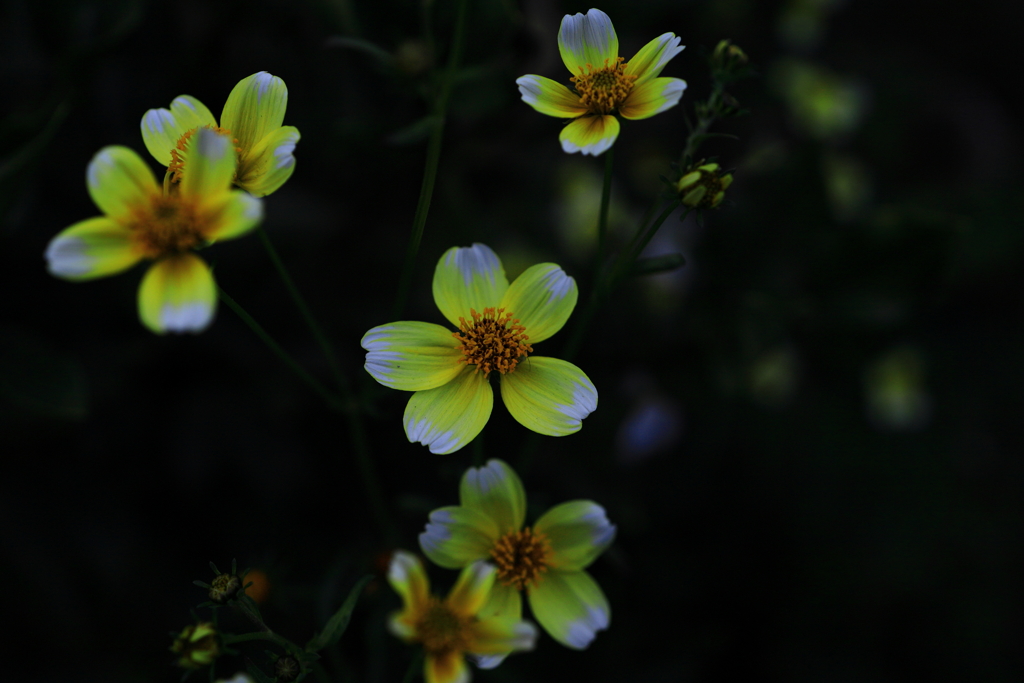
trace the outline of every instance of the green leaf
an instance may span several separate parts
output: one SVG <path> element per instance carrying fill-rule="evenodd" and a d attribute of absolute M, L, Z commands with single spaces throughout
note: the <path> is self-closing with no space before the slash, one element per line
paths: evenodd
<path fill-rule="evenodd" d="M 362 591 L 369 582 L 373 579 L 373 575 L 366 575 L 357 582 L 340 608 L 329 620 L 323 632 L 314 637 L 306 646 L 306 652 L 316 652 L 338 642 L 346 629 L 355 606 Z"/>
<path fill-rule="evenodd" d="M 255 683 L 276 683 L 276 677 L 269 676 L 251 660 L 247 656 L 245 659 L 246 669 L 250 676 L 254 679 Z"/>
<path fill-rule="evenodd" d="M 410 125 L 400 129 L 389 135 L 385 141 L 387 144 L 399 146 L 416 143 L 426 139 L 433 131 L 438 126 L 443 125 L 444 118 L 439 116 L 432 115 L 428 115 Z"/>
<path fill-rule="evenodd" d="M 372 42 L 361 39 L 348 37 L 335 36 L 330 38 L 326 41 L 326 47 L 336 47 L 352 49 L 362 52 L 371 56 L 385 66 L 392 66 L 394 59 L 392 54 Z"/>
<path fill-rule="evenodd" d="M 643 258 L 635 262 L 631 270 L 631 275 L 647 275 L 671 271 L 684 265 L 686 261 L 682 254 L 675 253 L 660 256 Z"/>

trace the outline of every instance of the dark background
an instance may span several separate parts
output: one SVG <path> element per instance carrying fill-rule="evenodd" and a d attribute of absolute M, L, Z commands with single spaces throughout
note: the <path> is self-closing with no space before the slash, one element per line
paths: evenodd
<path fill-rule="evenodd" d="M 556 502 L 585 497 L 603 504 L 618 527 L 618 541 L 590 568 L 613 604 L 613 624 L 582 654 L 541 637 L 536 651 L 474 676 L 483 681 L 573 680 L 1014 681 L 1022 678 L 1022 474 L 1020 441 L 1022 216 L 1019 89 L 1021 3 L 992 0 L 948 4 L 746 0 L 610 2 L 606 3 L 626 59 L 655 35 L 673 30 L 688 47 L 663 72 L 690 82 L 680 106 L 646 121 L 625 121 L 616 148 L 611 230 L 616 244 L 628 236 L 685 143 L 684 110 L 709 93 L 705 56 L 722 37 L 743 46 L 759 76 L 729 90 L 752 114 L 716 127 L 741 139 L 711 139 L 701 151 L 737 171 L 726 205 L 702 221 L 670 219 L 647 253 L 682 252 L 688 263 L 678 272 L 630 281 L 603 310 L 576 360 L 600 390 L 600 407 L 573 437 L 532 439 L 496 401 L 481 453 L 506 460 L 524 474 L 533 519 Z M 445 60 L 454 19 L 453 3 L 327 1 L 177 2 L 4 1 L 0 8 L 0 431 L 0 572 L 5 590 L 5 673 L 46 681 L 177 681 L 167 632 L 180 630 L 205 594 L 191 580 L 210 580 L 207 561 L 259 567 L 272 583 L 263 611 L 274 630 L 302 644 L 321 627 L 360 575 L 376 570 L 393 546 L 413 549 L 430 509 L 457 501 L 457 483 L 475 448 L 439 457 L 405 440 L 400 421 L 407 395 L 378 386 L 361 370 L 360 336 L 389 320 L 422 176 L 425 142 L 416 134 L 435 65 Z M 85 192 L 85 165 L 104 144 L 125 144 L 146 157 L 138 126 L 144 112 L 191 93 L 218 115 L 233 84 L 260 69 L 281 76 L 290 90 L 286 122 L 302 131 L 293 179 L 265 201 L 267 231 L 330 337 L 356 389 L 392 526 L 390 536 L 372 515 L 343 416 L 327 408 L 223 305 L 212 328 L 198 336 L 154 336 L 137 319 L 135 294 L 144 269 L 78 285 L 48 276 L 41 254 L 60 229 L 98 212 Z M 532 262 L 555 261 L 578 279 L 583 303 L 592 292 L 591 261 L 603 159 L 564 155 L 556 142 L 561 124 L 520 102 L 514 78 L 531 72 L 566 81 L 555 40 L 560 17 L 589 7 L 544 0 L 471 2 L 462 72 L 453 92 L 437 186 L 405 318 L 443 322 L 430 297 L 430 273 L 445 248 L 481 241 L 496 249 L 512 278 Z M 204 250 L 220 284 L 317 378 L 329 384 L 328 367 L 254 235 Z M 398 598 L 379 580 L 369 587 L 341 644 L 324 655 L 333 680 L 399 681 L 413 653 L 382 628 Z M 330 45 L 332 36 L 359 37 L 397 56 L 387 64 L 365 51 Z M 538 352 L 557 357 L 579 316 Z M 435 590 L 446 590 L 455 573 L 433 568 Z M 424 14 L 437 45 L 435 60 L 424 37 Z M 243 665 L 236 657 L 217 668 L 226 677 Z M 265 666 L 261 647 L 246 647 L 245 654 Z"/>

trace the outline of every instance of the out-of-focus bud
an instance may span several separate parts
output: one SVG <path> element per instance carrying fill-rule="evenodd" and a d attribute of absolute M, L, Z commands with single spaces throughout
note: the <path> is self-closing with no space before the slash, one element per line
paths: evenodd
<path fill-rule="evenodd" d="M 180 655 L 176 664 L 187 669 L 198 669 L 210 665 L 220 654 L 219 635 L 213 623 L 209 622 L 202 622 L 184 628 L 170 648 L 173 653 Z"/>
<path fill-rule="evenodd" d="M 237 596 L 242 587 L 242 580 L 237 575 L 225 573 L 215 577 L 211 583 L 208 596 L 211 601 L 218 604 L 223 604 Z"/>
<path fill-rule="evenodd" d="M 732 71 L 746 65 L 748 61 L 748 57 L 740 47 L 731 43 L 729 40 L 722 40 L 718 44 L 713 52 L 711 59 L 712 70 L 726 72 Z"/>
<path fill-rule="evenodd" d="M 275 674 L 278 680 L 287 683 L 296 680 L 301 671 L 300 663 L 294 657 L 288 656 L 282 656 L 275 663 Z"/>
<path fill-rule="evenodd" d="M 731 185 L 733 179 L 731 174 L 720 175 L 720 166 L 715 162 L 692 167 L 677 181 L 675 188 L 680 195 L 683 204 L 693 209 L 708 209 L 717 207 L 724 198 L 726 189 Z"/>

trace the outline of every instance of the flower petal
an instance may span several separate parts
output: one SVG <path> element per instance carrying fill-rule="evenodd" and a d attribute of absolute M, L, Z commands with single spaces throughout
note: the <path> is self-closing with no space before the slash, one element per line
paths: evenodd
<path fill-rule="evenodd" d="M 619 113 L 623 118 L 634 120 L 647 118 L 664 111 L 676 105 L 679 101 L 687 85 L 685 81 L 675 78 L 660 77 L 652 79 L 633 89 L 619 109 Z"/>
<path fill-rule="evenodd" d="M 204 261 L 193 253 L 186 252 L 158 260 L 148 271 L 142 281 L 138 295 L 139 314 L 144 325 L 154 332 L 160 334 L 167 332 L 201 332 L 212 322 L 217 300 L 216 286 L 212 274 Z"/>
<path fill-rule="evenodd" d="M 500 305 L 520 321 L 531 344 L 537 343 L 551 337 L 562 328 L 574 309 L 578 298 L 578 290 L 574 279 L 566 274 L 558 265 L 551 263 L 542 263 L 530 267 L 513 282 L 505 294 Z"/>
<path fill-rule="evenodd" d="M 469 683 L 471 677 L 462 652 L 456 649 L 447 651 L 441 654 L 427 654 L 424 664 L 424 677 L 425 683 Z"/>
<path fill-rule="evenodd" d="M 625 66 L 623 74 L 637 76 L 634 87 L 638 87 L 645 82 L 658 76 L 666 64 L 683 50 L 685 46 L 680 46 L 681 38 L 677 37 L 672 33 L 666 33 L 648 42 Z"/>
<path fill-rule="evenodd" d="M 250 152 L 240 159 L 236 180 L 236 184 L 254 195 L 260 197 L 268 195 L 280 188 L 291 176 L 295 168 L 294 148 L 301 137 L 297 128 L 290 126 L 282 126 L 261 139 Z"/>
<path fill-rule="evenodd" d="M 496 581 L 491 591 L 488 601 L 479 613 L 481 618 L 492 616 L 520 620 L 522 615 L 522 598 L 519 590 L 512 585 L 505 585 Z"/>
<path fill-rule="evenodd" d="M 207 128 L 200 128 L 187 141 L 187 159 L 182 178 L 180 191 L 182 195 L 199 199 L 204 203 L 209 200 L 220 200 L 222 195 L 230 191 L 237 161 L 235 152 L 228 137 Z"/>
<path fill-rule="evenodd" d="M 221 118 L 221 126 L 229 130 L 231 137 L 237 140 L 237 146 L 241 148 L 244 156 L 267 135 L 282 125 L 287 105 L 287 88 L 282 79 L 262 71 L 240 81 L 231 91 L 224 107 Z"/>
<path fill-rule="evenodd" d="M 479 667 L 484 669 L 495 668 L 510 652 L 533 650 L 537 634 L 536 627 L 527 622 L 506 617 L 481 618 L 473 627 L 473 636 L 469 651 L 475 655 L 474 659 Z"/>
<path fill-rule="evenodd" d="M 492 548 L 500 535 L 497 524 L 491 518 L 477 510 L 460 506 L 446 506 L 431 512 L 424 532 L 419 535 L 420 548 L 431 561 L 440 566 L 450 569 L 462 568 L 476 561 L 488 559 Z"/>
<path fill-rule="evenodd" d="M 609 115 L 602 116 L 583 116 L 568 123 L 561 132 L 559 137 L 564 152 L 569 153 L 580 152 L 585 155 L 597 156 L 609 149 L 619 135 L 620 125 L 616 117 Z"/>
<path fill-rule="evenodd" d="M 552 638 L 570 648 L 583 650 L 590 644 L 598 631 L 606 629 L 610 622 L 610 605 L 599 586 L 586 571 L 572 572 L 552 571 L 544 575 L 544 579 L 531 589 L 528 596 L 531 609 L 538 622 Z"/>
<path fill-rule="evenodd" d="M 457 329 L 460 325 L 460 318 L 469 319 L 471 309 L 482 313 L 485 307 L 497 307 L 509 285 L 501 261 L 492 249 L 481 243 L 475 243 L 470 247 L 453 247 L 444 253 L 436 266 L 432 287 L 435 302 L 441 312 Z"/>
<path fill-rule="evenodd" d="M 141 123 L 142 134 L 146 147 L 156 160 L 166 167 L 171 162 L 171 150 L 175 148 L 179 139 L 188 131 L 205 126 L 216 127 L 216 121 L 207 107 L 194 97 L 184 95 L 176 98 L 172 101 L 170 109 L 151 109 L 146 112 Z"/>
<path fill-rule="evenodd" d="M 215 199 L 206 203 L 206 207 L 212 216 L 204 235 L 207 242 L 211 242 L 237 238 L 251 231 L 263 220 L 263 201 L 240 190 L 235 190 L 222 195 L 219 200 Z"/>
<path fill-rule="evenodd" d="M 536 523 L 534 532 L 546 534 L 551 543 L 552 557 L 551 564 L 561 570 L 577 571 L 583 569 L 593 562 L 614 540 L 617 527 L 610 523 L 602 506 L 587 500 L 577 500 L 560 504 L 546 512 Z"/>
<path fill-rule="evenodd" d="M 566 86 L 551 79 L 536 75 L 525 75 L 516 80 L 523 100 L 540 113 L 561 118 L 575 118 L 587 113 L 588 109 L 582 105 L 579 95 L 572 92 Z"/>
<path fill-rule="evenodd" d="M 496 566 L 484 561 L 477 561 L 463 569 L 456 583 L 452 588 L 446 600 L 446 604 L 450 607 L 452 611 L 465 616 L 476 616 L 487 602 L 491 590 L 495 582 L 496 576 Z"/>
<path fill-rule="evenodd" d="M 519 530 L 524 524 L 526 512 L 526 496 L 522 482 L 513 469 L 501 460 L 491 458 L 484 467 L 467 469 L 460 483 L 460 501 L 462 506 L 479 512 L 494 520 L 500 535 Z"/>
<path fill-rule="evenodd" d="M 580 369 L 571 363 L 554 358 L 530 356 L 526 361 L 518 363 L 515 371 L 501 376 L 501 395 L 506 406 L 514 418 L 524 426 L 536 432 L 551 436 L 562 436 L 579 431 L 583 419 L 596 409 L 598 396 L 594 385 Z"/>
<path fill-rule="evenodd" d="M 410 442 L 419 442 L 428 447 L 432 453 L 445 454 L 459 450 L 473 440 L 481 431 L 489 418 L 493 405 L 493 392 L 485 376 L 467 365 L 456 378 L 442 386 L 414 393 L 406 407 L 403 419 L 406 434 Z"/>
<path fill-rule="evenodd" d="M 100 210 L 110 218 L 117 219 L 129 216 L 134 206 L 147 203 L 159 190 L 154 174 L 139 155 L 131 149 L 121 146 L 109 146 L 100 150 L 89 163 L 87 170 L 87 185 L 91 198 Z"/>
<path fill-rule="evenodd" d="M 96 217 L 81 221 L 65 229 L 51 240 L 45 252 L 49 272 L 53 275 L 64 279 L 77 281 L 96 278 L 114 274 L 130 268 L 141 259 L 141 254 L 134 248 L 130 231 L 123 226 L 105 217 Z"/>
<path fill-rule="evenodd" d="M 561 23 L 558 35 L 559 50 L 564 63 L 574 76 L 588 72 L 587 65 L 591 65 L 595 68 L 603 68 L 605 61 L 614 62 L 618 56 L 618 40 L 610 19 L 606 13 L 596 9 L 590 9 L 586 14 L 578 13 L 574 15 L 565 15 Z"/>
<path fill-rule="evenodd" d="M 426 606 L 430 599 L 430 591 L 429 582 L 421 561 L 414 554 L 401 550 L 397 550 L 393 553 L 389 567 L 387 577 L 389 583 L 392 587 L 402 598 L 405 611 L 411 613 L 419 614 Z"/>
<path fill-rule="evenodd" d="M 450 330 L 432 323 L 409 321 L 402 321 L 371 328 L 361 340 L 362 347 L 367 350 L 364 368 L 380 383 L 390 388 L 411 391 L 427 390 L 447 384 L 460 374 L 464 367 L 459 361 L 463 352 L 456 349 L 457 343 Z"/>

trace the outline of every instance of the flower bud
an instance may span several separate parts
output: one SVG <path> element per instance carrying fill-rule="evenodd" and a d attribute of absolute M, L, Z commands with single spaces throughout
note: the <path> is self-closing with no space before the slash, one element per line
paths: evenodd
<path fill-rule="evenodd" d="M 738 46 L 733 44 L 728 40 L 723 40 L 719 42 L 714 51 L 711 59 L 712 67 L 717 70 L 728 71 L 741 67 L 747 64 L 748 58 L 742 49 Z"/>
<path fill-rule="evenodd" d="M 217 575 L 212 582 L 208 594 L 209 599 L 213 602 L 219 604 L 223 604 L 236 597 L 242 586 L 242 581 L 237 575 L 225 573 Z"/>
<path fill-rule="evenodd" d="M 719 171 L 720 167 L 717 163 L 709 163 L 690 168 L 677 182 L 675 186 L 677 191 L 681 196 L 682 203 L 690 208 L 703 209 L 715 208 L 720 204 L 724 197 L 726 189 L 730 186 L 733 179 L 731 174 L 721 175 Z"/>
<path fill-rule="evenodd" d="M 300 663 L 294 657 L 288 656 L 284 656 L 277 659 L 274 666 L 275 670 L 275 674 L 278 680 L 286 683 L 296 680 L 301 671 Z"/>
<path fill-rule="evenodd" d="M 218 632 L 212 622 L 202 622 L 197 624 L 185 627 L 177 637 L 170 650 L 180 656 L 177 663 L 180 667 L 188 669 L 197 669 L 210 665 L 220 654 L 220 648 Z"/>

